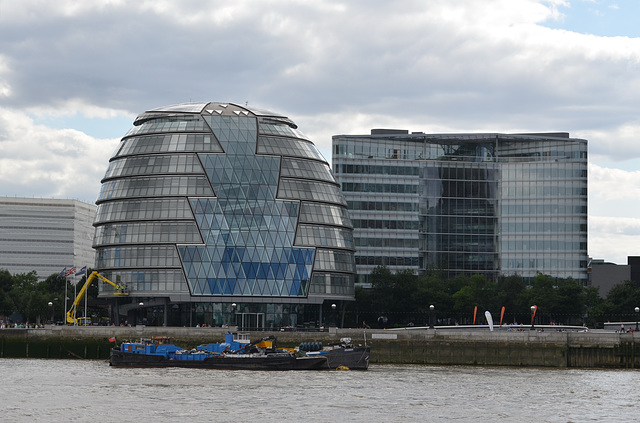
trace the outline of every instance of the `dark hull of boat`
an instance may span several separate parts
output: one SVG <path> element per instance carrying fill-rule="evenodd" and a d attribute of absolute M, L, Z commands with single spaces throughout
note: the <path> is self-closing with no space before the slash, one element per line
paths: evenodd
<path fill-rule="evenodd" d="M 324 354 L 328 361 L 328 365 L 330 369 L 335 369 L 339 367 L 345 367 L 351 370 L 367 370 L 369 366 L 370 352 L 370 347 L 358 347 L 354 348 L 336 348 L 330 351 L 326 354 Z"/>
<path fill-rule="evenodd" d="M 296 357 L 285 355 L 245 356 L 241 355 L 233 356 L 216 356 L 208 357 L 202 360 L 168 359 L 160 355 L 149 355 L 124 352 L 115 347 L 111 352 L 110 361 L 111 366 L 120 367 L 171 367 L 234 370 L 317 370 L 328 369 L 328 360 L 324 357 Z"/>

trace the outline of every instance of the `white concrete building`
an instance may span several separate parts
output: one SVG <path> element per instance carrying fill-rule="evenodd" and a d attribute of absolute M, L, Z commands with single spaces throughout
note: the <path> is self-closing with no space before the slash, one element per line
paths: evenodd
<path fill-rule="evenodd" d="M 12 274 L 27 273 L 35 270 L 40 280 L 45 279 L 54 273 L 59 273 L 65 268 L 77 267 L 79 271 L 82 266 L 94 267 L 95 253 L 92 247 L 94 232 L 93 223 L 97 209 L 94 205 L 75 200 L 13 197 L 0 197 L 0 269 L 6 269 Z"/>

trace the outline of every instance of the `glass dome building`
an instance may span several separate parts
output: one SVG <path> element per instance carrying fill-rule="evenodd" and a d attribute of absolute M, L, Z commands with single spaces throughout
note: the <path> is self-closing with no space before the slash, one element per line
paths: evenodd
<path fill-rule="evenodd" d="M 327 322 L 322 313 L 353 299 L 355 270 L 353 232 L 344 197 L 324 157 L 291 120 L 281 114 L 228 103 L 189 103 L 157 108 L 140 114 L 110 159 L 98 199 L 95 229 L 96 269 L 104 276 L 128 289 L 129 297 L 116 297 L 110 285 L 100 284 L 100 296 L 113 300 L 112 318 L 121 322 L 186 326 L 236 324 L 242 328 L 278 328 L 286 326 L 317 326 Z"/>

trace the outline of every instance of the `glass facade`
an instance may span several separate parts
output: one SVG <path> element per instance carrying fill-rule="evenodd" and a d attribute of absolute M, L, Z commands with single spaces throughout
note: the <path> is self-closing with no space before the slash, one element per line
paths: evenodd
<path fill-rule="evenodd" d="M 199 103 L 165 107 L 145 112 L 138 117 L 110 160 L 97 202 L 94 246 L 97 251 L 97 267 L 101 274 L 128 287 L 132 296 L 159 299 L 166 305 L 173 303 L 211 303 L 203 309 L 223 311 L 225 303 L 241 303 L 235 313 L 249 313 L 249 304 L 296 304 L 300 307 L 286 307 L 301 313 L 289 322 L 307 320 L 311 304 L 319 308 L 325 300 L 353 300 L 355 270 L 353 228 L 347 212 L 346 202 L 327 162 L 307 137 L 287 117 L 236 105 L 220 103 Z M 110 286 L 102 286 L 102 296 L 109 296 Z M 270 320 L 254 319 L 256 323 L 275 324 Z"/>
<path fill-rule="evenodd" d="M 499 276 L 518 274 L 528 281 L 540 273 L 566 278 L 570 277 L 583 283 L 587 282 L 587 142 L 564 133 L 522 134 L 467 134 L 435 135 L 402 131 L 373 130 L 370 136 L 333 136 L 333 171 L 346 197 L 354 227 L 358 281 L 366 284 L 368 275 L 376 266 L 384 265 L 393 270 L 413 269 L 418 272 L 431 268 L 443 270 L 448 276 L 482 274 L 494 280 Z"/>

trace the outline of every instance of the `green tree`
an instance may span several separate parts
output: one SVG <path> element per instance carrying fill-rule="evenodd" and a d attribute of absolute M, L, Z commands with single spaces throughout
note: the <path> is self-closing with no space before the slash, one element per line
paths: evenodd
<path fill-rule="evenodd" d="M 635 283 L 631 281 L 623 281 L 625 282 L 615 285 L 609 292 L 606 301 L 606 310 L 613 320 L 622 320 L 632 318 L 635 313 L 633 309 L 640 304 L 640 288 L 636 287 Z"/>
<path fill-rule="evenodd" d="M 7 292 L 11 290 L 13 286 L 13 278 L 11 274 L 8 270 L 4 269 L 0 269 L 0 291 Z"/>

